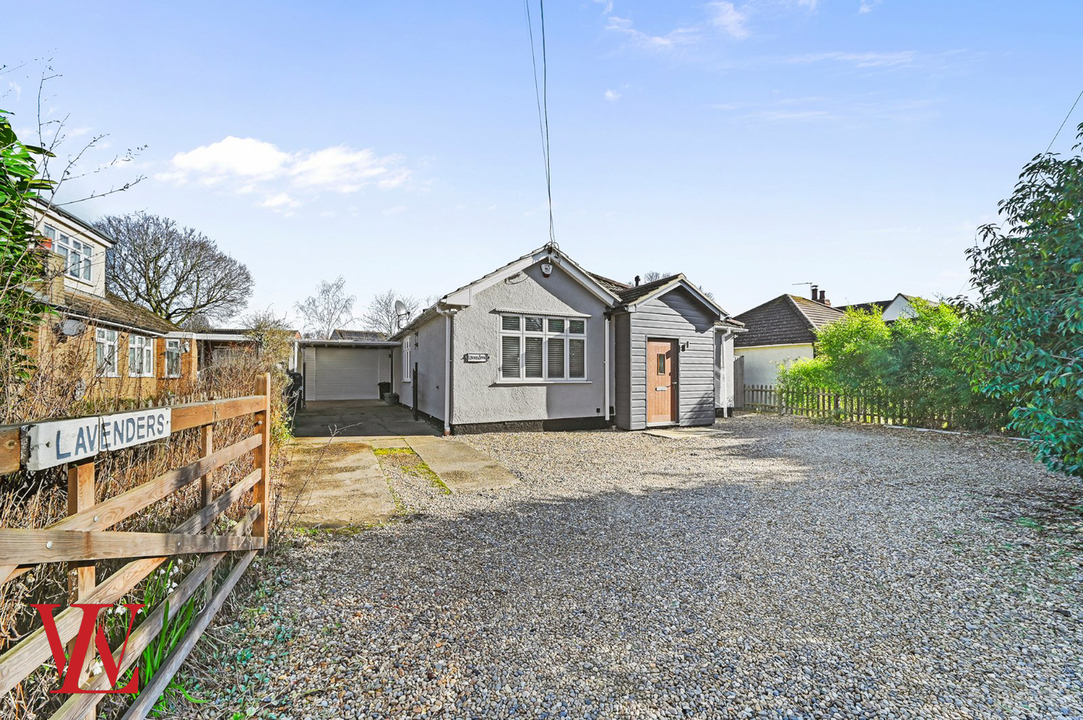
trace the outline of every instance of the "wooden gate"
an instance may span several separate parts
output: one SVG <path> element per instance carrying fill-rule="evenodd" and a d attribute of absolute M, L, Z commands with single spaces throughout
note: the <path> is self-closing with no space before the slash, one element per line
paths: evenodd
<path fill-rule="evenodd" d="M 114 604 L 173 556 L 198 554 L 203 557 L 159 607 L 155 607 L 129 635 L 125 648 L 113 651 L 123 674 L 199 588 L 204 587 L 209 599 L 161 667 L 143 686 L 124 718 L 145 718 L 257 553 L 267 547 L 270 479 L 270 378 L 267 374 L 257 379 L 256 395 L 168 407 L 171 420 L 170 434 L 190 428 L 201 428 L 201 458 L 96 504 L 94 457 L 68 464 L 68 517 L 44 529 L 0 529 L 0 584 L 10 581 L 44 563 L 66 562 L 74 574 L 70 603 Z M 108 529 L 197 481 L 202 481 L 201 509 L 167 533 L 117 532 Z M 40 626 L 0 656 L 0 695 L 9 691 L 52 658 L 50 640 Z M 0 474 L 14 472 L 27 465 L 32 425 L 0 428 Z M 252 415 L 253 433 L 232 445 L 213 450 L 215 422 Z M 252 471 L 215 499 L 210 474 L 252 452 Z M 72 694 L 51 719 L 92 718 L 102 694 Z M 251 491 L 251 506 L 236 525 L 224 536 L 201 533 Z M 83 618 L 79 608 L 67 607 L 53 615 L 60 642 L 69 644 L 78 632 Z M 101 582 L 96 582 L 95 560 L 134 558 Z M 84 666 L 81 676 L 81 688 L 100 691 L 109 689 L 110 680 L 105 672 L 90 676 Z M 216 589 L 212 588 L 214 570 L 231 553 L 239 554 L 231 569 Z M 99 429 L 120 414 L 100 416 Z M 57 431 L 55 452 L 59 452 L 61 429 Z M 92 648 L 87 657 L 88 667 L 94 654 Z"/>

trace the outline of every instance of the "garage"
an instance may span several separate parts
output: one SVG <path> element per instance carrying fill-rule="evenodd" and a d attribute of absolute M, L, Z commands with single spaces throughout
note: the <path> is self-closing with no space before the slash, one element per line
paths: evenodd
<path fill-rule="evenodd" d="M 302 352 L 302 373 L 304 377 L 304 393 L 306 401 L 349 400 L 379 400 L 379 382 L 391 382 L 391 369 L 390 354 L 393 344 L 371 342 L 302 340 L 301 344 Z"/>

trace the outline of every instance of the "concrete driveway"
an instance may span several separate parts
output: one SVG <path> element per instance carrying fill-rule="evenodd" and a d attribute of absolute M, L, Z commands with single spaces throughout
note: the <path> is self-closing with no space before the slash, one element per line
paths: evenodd
<path fill-rule="evenodd" d="M 311 401 L 296 415 L 293 435 L 298 438 L 365 437 L 439 436 L 439 431 L 433 425 L 423 420 L 414 420 L 411 412 L 399 406 L 391 406 L 379 400 L 353 400 L 349 401 Z"/>
<path fill-rule="evenodd" d="M 296 417 L 290 465 L 283 479 L 283 498 L 286 509 L 285 522 L 304 526 L 328 528 L 366 526 L 384 522 L 397 513 L 406 511 L 401 498 L 403 488 L 395 488 L 395 479 L 403 479 L 400 473 L 387 474 L 374 450 L 398 449 L 413 458 L 413 465 L 431 470 L 451 493 L 491 491 L 512 486 L 519 481 L 504 466 L 478 450 L 453 438 L 443 438 L 435 426 L 423 421 L 415 421 L 410 411 L 378 401 L 312 401 Z"/>

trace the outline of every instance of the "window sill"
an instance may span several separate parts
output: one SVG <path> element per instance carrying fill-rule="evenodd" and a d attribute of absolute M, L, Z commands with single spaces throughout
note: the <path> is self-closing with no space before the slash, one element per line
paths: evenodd
<path fill-rule="evenodd" d="M 404 384 L 408 384 L 412 383 L 412 378 L 410 379 L 402 379 L 400 382 Z"/>
<path fill-rule="evenodd" d="M 102 378 L 110 378 L 114 379 L 119 378 L 119 374 L 115 373 L 100 373 L 95 377 Z"/>
<path fill-rule="evenodd" d="M 548 386 L 571 385 L 583 385 L 592 384 L 592 380 L 584 379 L 548 380 L 536 379 L 498 379 L 493 384 L 497 386 L 506 386 L 527 385 L 532 386 L 543 385 Z"/>
<path fill-rule="evenodd" d="M 152 374 L 149 375 L 145 374 L 129 374 L 128 378 L 137 379 L 155 379 L 155 376 Z"/>

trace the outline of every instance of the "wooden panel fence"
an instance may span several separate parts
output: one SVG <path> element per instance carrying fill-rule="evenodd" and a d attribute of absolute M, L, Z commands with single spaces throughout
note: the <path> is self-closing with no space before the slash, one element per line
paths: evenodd
<path fill-rule="evenodd" d="M 829 420 L 876 424 L 904 425 L 942 429 L 953 428 L 957 422 L 953 410 L 919 405 L 910 399 L 896 398 L 887 393 L 878 391 L 857 391 L 842 393 L 817 389 L 783 389 L 777 386 L 763 385 L 745 385 L 745 409 Z"/>
<path fill-rule="evenodd" d="M 255 395 L 171 407 L 171 433 L 200 427 L 200 458 L 99 503 L 95 503 L 95 466 L 93 457 L 68 465 L 68 516 L 44 529 L 0 528 L 0 584 L 8 582 L 44 563 L 63 562 L 74 572 L 69 602 L 84 604 L 112 604 L 123 598 L 162 564 L 179 555 L 200 555 L 199 562 L 129 635 L 125 647 L 113 651 L 122 673 L 128 670 L 187 601 L 202 587 L 208 600 L 159 670 L 150 678 L 139 677 L 144 686 L 123 718 L 145 718 L 258 551 L 266 549 L 268 538 L 268 500 L 270 496 L 270 377 L 258 377 Z M 199 480 L 202 484 L 200 509 L 167 533 L 119 532 L 109 528 Z M 50 641 L 44 628 L 39 626 L 0 656 L 0 695 L 7 693 L 53 658 Z M 0 428 L 0 475 L 15 472 L 26 464 L 25 438 L 29 425 Z M 103 694 L 73 693 L 52 716 L 52 720 L 93 718 Z M 252 434 L 238 442 L 213 450 L 215 422 L 252 415 Z M 253 470 L 218 496 L 213 498 L 211 474 L 251 453 Z M 73 642 L 83 620 L 80 608 L 67 607 L 55 613 L 55 627 L 61 643 Z M 238 523 L 223 535 L 205 534 L 214 522 L 251 492 L 251 504 Z M 107 691 L 111 682 L 105 671 L 91 676 L 87 671 L 93 656 L 93 644 L 80 677 L 82 690 Z M 96 577 L 95 561 L 113 558 L 133 559 L 101 581 Z M 229 554 L 239 555 L 224 580 L 214 589 L 214 571 Z"/>

